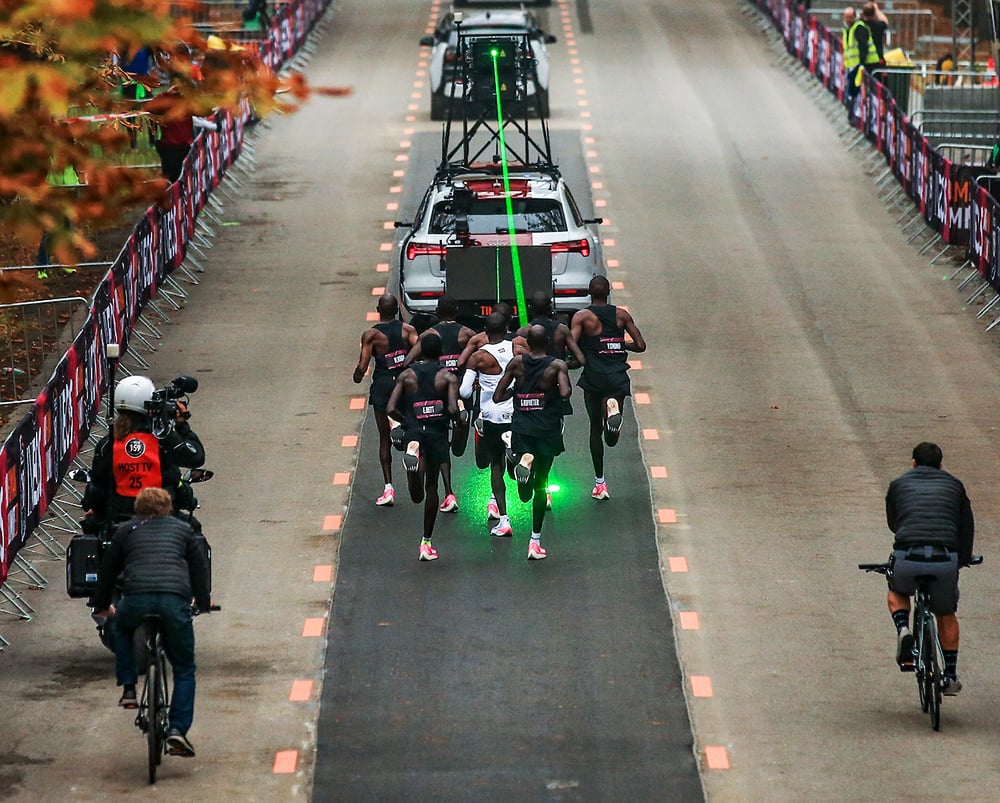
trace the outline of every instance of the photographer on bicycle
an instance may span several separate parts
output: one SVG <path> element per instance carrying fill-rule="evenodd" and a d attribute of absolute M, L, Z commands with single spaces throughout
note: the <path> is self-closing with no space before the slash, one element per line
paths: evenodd
<path fill-rule="evenodd" d="M 169 493 L 161 488 L 146 487 L 135 498 L 135 518 L 118 527 L 103 558 L 98 577 L 98 588 L 94 598 L 95 610 L 99 616 L 114 617 L 114 639 L 117 685 L 124 687 L 118 705 L 128 709 L 137 708 L 136 686 L 137 676 L 133 651 L 135 630 L 149 613 L 159 615 L 166 654 L 173 670 L 174 686 L 170 704 L 167 748 L 171 755 L 191 757 L 196 753 L 186 735 L 192 723 L 195 697 L 195 649 L 191 602 L 193 598 L 199 611 L 210 612 L 210 599 L 207 563 L 190 526 L 172 515 L 173 504 Z M 123 594 L 116 607 L 110 603 L 120 573 Z"/>
<path fill-rule="evenodd" d="M 897 663 L 904 672 L 912 669 L 913 638 L 909 625 L 910 599 L 916 589 L 916 577 L 930 575 L 935 578 L 930 587 L 931 609 L 936 616 L 944 663 L 942 694 L 954 696 L 963 688 L 957 676 L 959 626 L 956 614 L 959 599 L 958 580 L 960 567 L 968 566 L 972 556 L 974 533 L 973 513 L 963 482 L 942 469 L 942 450 L 934 443 L 922 442 L 912 450 L 912 469 L 891 482 L 886 497 L 886 512 L 888 527 L 895 535 L 889 580 L 888 606 L 897 630 Z"/>
<path fill-rule="evenodd" d="M 193 494 L 189 486 L 180 484 L 180 468 L 197 468 L 203 465 L 205 458 L 204 447 L 188 423 L 190 414 L 182 400 L 173 401 L 167 410 L 169 417 L 165 422 L 154 417 L 150 411 L 155 395 L 164 396 L 146 376 L 131 376 L 120 380 L 114 391 L 115 418 L 111 432 L 95 446 L 90 479 L 81 503 L 86 515 L 84 527 L 89 532 L 98 532 L 103 524 L 131 517 L 136 496 L 145 487 L 167 488 L 174 500 L 174 509 L 194 507 Z"/>

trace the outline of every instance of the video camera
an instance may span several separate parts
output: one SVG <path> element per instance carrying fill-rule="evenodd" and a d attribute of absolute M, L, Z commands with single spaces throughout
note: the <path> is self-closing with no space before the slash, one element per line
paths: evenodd
<path fill-rule="evenodd" d="M 150 417 L 152 433 L 158 438 L 163 437 L 173 428 L 178 410 L 178 401 L 183 402 L 186 406 L 188 394 L 196 392 L 198 387 L 198 380 L 192 376 L 183 375 L 174 379 L 166 386 L 154 392 L 150 401 L 145 402 L 145 408 Z"/>

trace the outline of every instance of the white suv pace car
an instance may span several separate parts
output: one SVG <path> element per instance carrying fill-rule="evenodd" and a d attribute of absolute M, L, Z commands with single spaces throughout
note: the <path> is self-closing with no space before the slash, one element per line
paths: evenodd
<path fill-rule="evenodd" d="M 479 36 L 528 35 L 535 62 L 538 83 L 528 81 L 526 87 L 528 109 L 547 119 L 549 115 L 549 85 L 550 63 L 547 46 L 557 41 L 555 36 L 543 32 L 534 13 L 521 9 L 490 9 L 465 13 L 461 28 L 464 34 Z M 448 12 L 438 22 L 434 34 L 421 37 L 420 45 L 432 48 L 429 64 L 431 99 L 431 120 L 444 120 L 450 101 L 453 82 L 458 78 L 458 83 L 454 88 L 456 107 L 461 103 L 463 92 L 458 55 L 458 32 L 454 12 Z"/>
<path fill-rule="evenodd" d="M 509 221 L 501 165 L 492 164 L 441 172 L 422 198 L 412 223 L 397 223 L 397 228 L 410 230 L 395 244 L 399 270 L 399 297 L 410 316 L 434 312 L 439 298 L 446 292 L 448 250 L 464 243 L 474 250 L 480 246 L 496 249 L 511 246 L 511 222 L 517 247 L 546 246 L 551 254 L 551 288 L 555 311 L 571 312 L 590 305 L 589 282 L 596 275 L 606 275 L 600 240 L 595 228 L 602 218 L 584 219 L 565 181 L 554 167 L 509 165 L 508 171 L 513 222 Z M 490 300 L 484 298 L 484 305 L 476 307 L 478 314 L 487 314 Z M 467 220 L 468 238 L 464 238 Z"/>

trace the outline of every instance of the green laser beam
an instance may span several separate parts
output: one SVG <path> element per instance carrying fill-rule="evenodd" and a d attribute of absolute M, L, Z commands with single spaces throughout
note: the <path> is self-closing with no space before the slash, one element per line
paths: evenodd
<path fill-rule="evenodd" d="M 502 171 L 502 178 L 505 194 L 508 231 L 511 249 L 513 278 L 514 278 L 518 315 L 521 325 L 527 324 L 527 307 L 525 300 L 514 218 L 503 124 L 503 118 L 498 61 L 498 49 L 492 48 L 491 53 L 494 75 L 499 142 Z"/>

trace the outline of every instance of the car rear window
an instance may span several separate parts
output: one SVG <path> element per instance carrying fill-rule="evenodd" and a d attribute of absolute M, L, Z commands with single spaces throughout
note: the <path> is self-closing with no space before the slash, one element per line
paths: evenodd
<path fill-rule="evenodd" d="M 557 232 L 568 230 L 560 202 L 556 199 L 512 198 L 514 228 L 519 231 L 532 232 Z M 505 198 L 479 199 L 474 201 L 468 215 L 469 231 L 473 234 L 505 233 L 509 230 Z M 450 234 L 455 232 L 455 213 L 449 200 L 435 205 L 430 222 L 429 230 L 430 234 Z"/>

